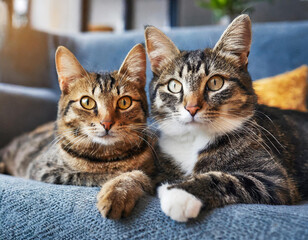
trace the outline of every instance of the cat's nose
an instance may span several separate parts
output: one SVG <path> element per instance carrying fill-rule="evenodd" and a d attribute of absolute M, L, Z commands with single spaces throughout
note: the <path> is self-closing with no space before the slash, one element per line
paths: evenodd
<path fill-rule="evenodd" d="M 191 115 L 192 116 L 194 117 L 196 114 L 199 109 L 200 111 L 200 107 L 196 105 L 194 106 L 185 106 L 185 108 Z"/>
<path fill-rule="evenodd" d="M 100 123 L 104 128 L 107 132 L 109 131 L 114 123 L 113 121 L 100 121 Z"/>

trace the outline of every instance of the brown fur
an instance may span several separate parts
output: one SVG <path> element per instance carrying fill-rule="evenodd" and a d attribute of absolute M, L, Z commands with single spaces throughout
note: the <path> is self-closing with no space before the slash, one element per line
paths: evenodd
<path fill-rule="evenodd" d="M 67 184 L 89 186 L 103 186 L 99 194 L 97 206 L 103 216 L 117 219 L 130 213 L 137 200 L 146 192 L 151 193 L 152 188 L 149 176 L 153 173 L 154 167 L 151 145 L 146 126 L 146 121 L 148 113 L 146 96 L 144 88 L 146 79 L 145 73 L 146 67 L 145 51 L 142 45 L 138 44 L 130 51 L 119 70 L 111 73 L 89 73 L 85 71 L 73 54 L 64 47 L 59 47 L 56 54 L 56 63 L 60 86 L 62 93 L 59 103 L 57 121 L 40 127 L 35 130 L 16 139 L 3 150 L 1 164 L 5 164 L 5 171 L 12 175 L 57 184 Z M 121 109 L 118 104 L 119 99 L 127 96 L 133 101 L 127 109 Z M 81 104 L 84 97 L 90 98 L 95 101 L 95 107 L 88 109 Z M 105 123 L 111 123 L 109 129 Z"/>

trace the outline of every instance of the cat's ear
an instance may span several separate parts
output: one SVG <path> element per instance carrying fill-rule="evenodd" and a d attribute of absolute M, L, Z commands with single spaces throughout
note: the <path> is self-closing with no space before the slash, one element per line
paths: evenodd
<path fill-rule="evenodd" d="M 86 76 L 87 73 L 81 65 L 73 54 L 66 48 L 62 46 L 60 46 L 59 48 L 58 46 L 55 56 L 56 66 L 58 77 L 60 88 L 63 93 L 68 93 L 69 89 L 69 85 L 75 80 L 82 77 Z"/>
<path fill-rule="evenodd" d="M 148 54 L 151 64 L 151 68 L 154 73 L 154 74 L 159 75 L 161 74 L 165 66 L 166 66 L 176 58 L 180 53 L 179 49 L 175 46 L 173 42 L 162 32 L 158 29 L 152 26 L 150 26 L 145 29 L 145 38 L 147 54 Z"/>
<path fill-rule="evenodd" d="M 136 83 L 139 87 L 144 88 L 146 83 L 146 57 L 145 50 L 142 44 L 136 44 L 130 51 L 127 55 L 120 68 L 118 72 L 118 75 L 126 81 L 130 81 Z"/>
<path fill-rule="evenodd" d="M 245 14 L 242 14 L 233 20 L 233 21 L 224 32 L 214 48 L 214 51 L 220 51 L 228 53 L 233 55 L 237 57 L 241 65 L 246 65 L 248 62 L 248 57 L 250 49 L 252 36 L 251 29 L 251 22 L 249 16 Z"/>

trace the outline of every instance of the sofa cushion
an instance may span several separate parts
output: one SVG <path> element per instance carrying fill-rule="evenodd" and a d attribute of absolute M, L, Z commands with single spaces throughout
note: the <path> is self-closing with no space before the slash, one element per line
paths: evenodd
<path fill-rule="evenodd" d="M 185 223 L 178 223 L 165 216 L 160 209 L 158 197 L 144 196 L 138 203 L 131 216 L 125 219 L 117 221 L 102 218 L 96 207 L 96 195 L 100 189 L 96 188 L 54 185 L 12 177 L 0 174 L 0 239 L 193 239 L 308 239 L 308 204 L 293 206 L 279 206 L 243 204 L 232 205 L 209 212 L 203 212 L 198 219 Z"/>
<path fill-rule="evenodd" d="M 252 25 L 253 32 L 253 36 L 248 68 L 253 80 L 276 75 L 286 71 L 289 71 L 304 64 L 308 64 L 308 50 L 307 46 L 308 38 L 308 21 L 292 22 L 260 23 Z M 105 33 L 89 33 L 70 35 L 57 35 L 53 37 L 53 42 L 50 42 L 51 64 L 54 64 L 54 53 L 57 46 L 63 45 L 72 51 L 84 67 L 91 71 L 110 71 L 119 68 L 126 55 L 133 46 L 138 43 L 144 43 L 144 35 L 143 31 L 132 31 L 121 34 Z M 227 26 L 202 26 L 198 27 L 174 28 L 167 30 L 162 29 L 180 49 L 190 50 L 203 49 L 207 47 L 213 47 Z M 148 84 L 152 77 L 149 61 L 148 60 L 147 73 Z M 57 82 L 56 76 L 54 71 L 54 81 Z"/>
<path fill-rule="evenodd" d="M 271 77 L 258 80 L 253 82 L 253 86 L 258 97 L 258 103 L 267 105 L 273 107 L 277 107 L 283 109 L 288 109 L 302 111 L 307 111 L 306 103 L 307 95 L 307 85 L 308 69 L 307 65 L 303 65 L 295 70 L 281 74 Z"/>

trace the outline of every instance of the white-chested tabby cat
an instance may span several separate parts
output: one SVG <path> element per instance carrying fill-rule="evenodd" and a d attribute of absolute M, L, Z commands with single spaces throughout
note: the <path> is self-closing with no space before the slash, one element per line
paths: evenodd
<path fill-rule="evenodd" d="M 145 129 L 148 110 L 146 95 L 144 90 L 146 79 L 146 57 L 144 47 L 139 43 L 128 54 L 119 71 L 100 74 L 86 72 L 71 52 L 63 47 L 59 47 L 56 53 L 56 65 L 62 94 L 59 102 L 57 123 L 49 123 L 35 130 L 16 139 L 3 150 L 2 160 L 5 165 L 5 172 L 12 175 L 51 183 L 90 186 L 103 186 L 97 197 L 98 201 L 97 206 L 103 216 L 116 219 L 129 214 L 133 208 L 136 202 L 145 191 L 151 192 L 152 185 L 148 175 L 152 174 L 154 167 L 151 149 L 148 145 L 147 136 Z"/>
<path fill-rule="evenodd" d="M 286 111 L 257 105 L 251 79 L 247 69 L 248 58 L 251 42 L 251 23 L 248 15 L 241 15 L 232 22 L 213 49 L 190 51 L 179 51 L 169 38 L 156 28 L 150 26 L 145 29 L 146 45 L 154 76 L 150 87 L 151 113 L 160 130 L 159 148 L 161 156 L 157 165 L 164 184 L 158 188 L 158 192 L 163 212 L 174 220 L 183 221 L 197 217 L 201 207 L 210 208 L 236 203 L 291 204 L 308 197 L 308 114 L 294 111 Z"/>

